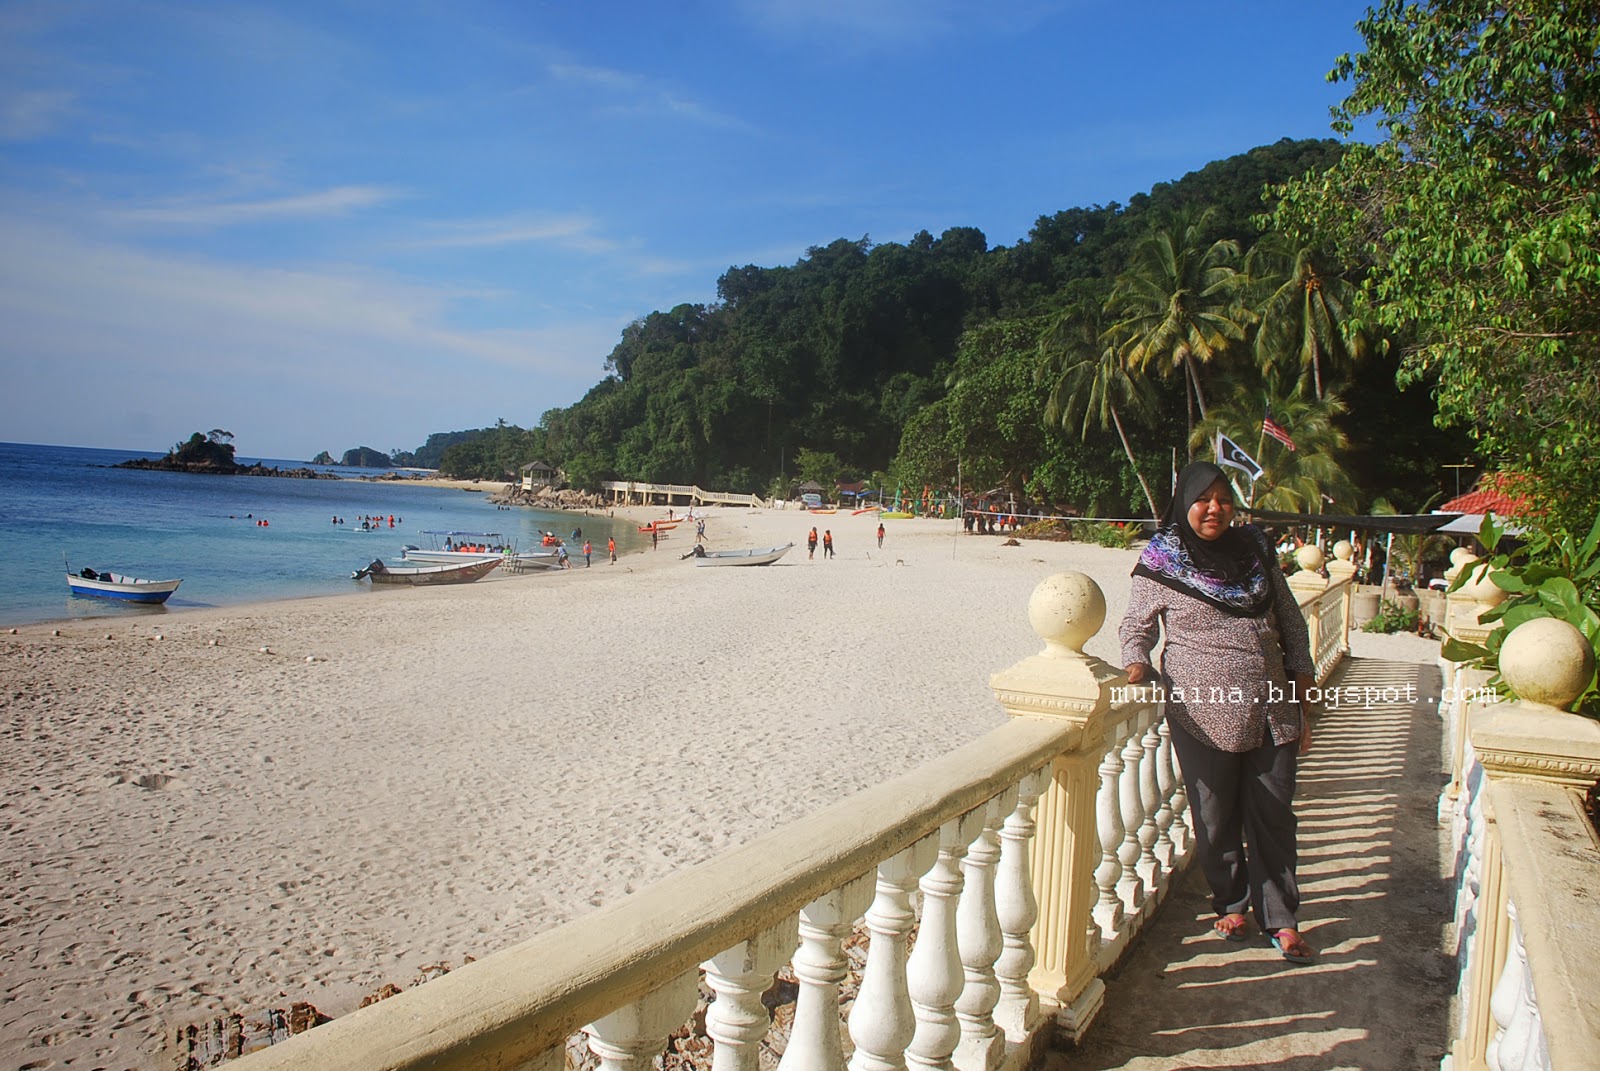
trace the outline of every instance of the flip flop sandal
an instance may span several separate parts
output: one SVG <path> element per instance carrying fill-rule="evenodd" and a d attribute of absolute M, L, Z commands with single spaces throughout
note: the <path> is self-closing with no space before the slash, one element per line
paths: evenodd
<path fill-rule="evenodd" d="M 1272 943 L 1286 961 L 1297 964 L 1309 964 L 1315 961 L 1314 951 L 1301 939 L 1297 940 L 1284 939 L 1282 935 L 1291 931 L 1281 930 L 1271 936 Z"/>
<path fill-rule="evenodd" d="M 1218 918 L 1213 924 L 1213 929 L 1216 934 L 1230 941 L 1237 942 L 1244 942 L 1247 938 L 1248 918 L 1241 914 L 1230 914 Z"/>

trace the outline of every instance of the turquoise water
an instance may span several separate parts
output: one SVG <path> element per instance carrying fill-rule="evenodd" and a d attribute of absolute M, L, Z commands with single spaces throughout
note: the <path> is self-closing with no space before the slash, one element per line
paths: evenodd
<path fill-rule="evenodd" d="M 576 526 L 600 548 L 614 531 L 620 549 L 641 545 L 634 525 L 600 516 L 494 507 L 483 493 L 352 479 L 373 471 L 308 465 L 298 461 L 240 458 L 282 468 L 310 467 L 347 477 L 335 480 L 199 475 L 110 468 L 129 458 L 162 456 L 153 452 L 0 443 L 0 623 L 9 625 L 65 618 L 164 614 L 189 608 L 368 590 L 367 582 L 352 582 L 349 574 L 375 558 L 396 562 L 403 543 L 427 545 L 423 528 L 500 532 L 524 550 L 536 547 L 544 529 L 568 536 Z M 64 577 L 68 562 L 73 572 L 85 566 L 153 579 L 183 578 L 183 585 L 164 607 L 142 607 L 68 595 Z M 367 533 L 357 531 L 357 518 L 362 515 L 396 516 L 396 528 Z M 341 527 L 331 524 L 334 514 L 347 520 Z"/>

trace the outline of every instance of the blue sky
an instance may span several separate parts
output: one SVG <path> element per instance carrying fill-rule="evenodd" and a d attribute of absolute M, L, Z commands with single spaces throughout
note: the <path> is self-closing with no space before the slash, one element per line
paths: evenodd
<path fill-rule="evenodd" d="M 620 0 L 501 3 L 350 0 L 268 4 L 0 0 L 0 440 L 162 450 L 195 430 L 230 429 L 241 455 L 305 459 L 320 450 L 416 448 L 429 433 L 510 421 L 527 427 L 592 387 L 625 324 L 656 309 L 714 300 L 716 279 L 731 265 L 786 265 L 838 237 L 902 243 L 917 231 L 974 225 L 996 246 L 1023 240 L 1037 218 L 1073 206 L 1117 202 L 1218 159 L 1282 137 L 1330 137 L 1328 110 L 1346 90 L 1323 79 L 1338 54 L 1362 47 L 1353 26 L 1367 5 L 1334 0 L 1204 4 L 1027 0 Z"/>

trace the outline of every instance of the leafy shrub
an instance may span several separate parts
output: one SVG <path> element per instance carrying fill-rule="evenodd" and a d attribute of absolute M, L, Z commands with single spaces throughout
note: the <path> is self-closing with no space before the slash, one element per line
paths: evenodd
<path fill-rule="evenodd" d="M 1077 522 L 1072 525 L 1072 536 L 1076 540 L 1119 549 L 1128 549 L 1142 533 L 1142 528 L 1137 525 L 1128 525 L 1112 522 Z"/>
<path fill-rule="evenodd" d="M 1382 600 L 1378 614 L 1362 626 L 1364 632 L 1388 634 L 1417 631 L 1420 613 L 1418 609 L 1408 609 L 1391 600 Z"/>

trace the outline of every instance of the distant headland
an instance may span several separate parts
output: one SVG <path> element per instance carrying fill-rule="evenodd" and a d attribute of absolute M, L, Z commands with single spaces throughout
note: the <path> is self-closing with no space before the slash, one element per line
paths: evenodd
<path fill-rule="evenodd" d="M 235 447 L 231 444 L 232 434 L 221 429 L 214 429 L 208 433 L 194 432 L 187 441 L 178 443 L 162 458 L 136 458 L 119 463 L 112 467 L 133 469 L 182 472 L 201 474 L 269 476 L 314 479 L 338 479 L 336 475 L 307 468 L 283 469 L 263 465 L 259 462 L 248 466 L 239 464 L 235 458 Z"/>

